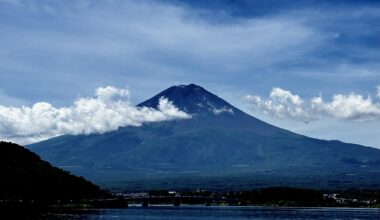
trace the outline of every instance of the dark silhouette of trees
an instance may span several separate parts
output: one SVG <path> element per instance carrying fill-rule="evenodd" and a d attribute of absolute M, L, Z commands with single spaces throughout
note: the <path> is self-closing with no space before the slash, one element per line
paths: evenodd
<path fill-rule="evenodd" d="M 82 177 L 78 177 L 71 174 L 58 168 L 51 166 L 48 162 L 41 160 L 39 156 L 25 148 L 16 144 L 5 142 L 0 142 L 0 200 L 22 200 L 46 202 L 57 202 L 71 201 L 95 198 L 104 198 L 109 197 L 108 193 L 102 190 L 97 186 L 86 180 Z"/>

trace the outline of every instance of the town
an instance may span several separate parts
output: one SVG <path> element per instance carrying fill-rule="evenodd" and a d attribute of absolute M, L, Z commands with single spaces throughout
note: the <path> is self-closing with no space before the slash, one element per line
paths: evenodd
<path fill-rule="evenodd" d="M 172 204 L 174 206 L 179 206 L 182 204 L 211 206 L 209 205 L 232 206 L 261 205 L 282 206 L 304 206 L 308 207 L 312 206 L 321 207 L 379 207 L 380 197 L 380 191 L 376 190 L 363 190 L 327 191 L 307 189 L 303 189 L 284 187 L 275 187 L 248 191 L 236 192 L 213 192 L 205 190 L 185 191 L 178 191 L 170 190 L 142 192 L 135 192 L 115 193 L 116 196 L 124 198 L 128 203 L 129 206 L 141 206 L 146 207 L 152 205 Z"/>

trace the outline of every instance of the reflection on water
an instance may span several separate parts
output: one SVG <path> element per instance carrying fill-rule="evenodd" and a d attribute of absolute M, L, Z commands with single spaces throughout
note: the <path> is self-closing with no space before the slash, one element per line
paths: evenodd
<path fill-rule="evenodd" d="M 87 220 L 98 219 L 117 219 L 140 220 L 199 220 L 212 220 L 216 219 L 221 220 L 238 220 L 255 219 L 259 220 L 280 219 L 380 219 L 380 209 L 354 208 L 300 208 L 266 207 L 222 207 L 184 206 L 178 207 L 161 206 L 157 207 L 151 207 L 145 208 L 137 207 L 133 207 L 126 209 L 113 209 L 78 211 L 69 213 L 43 214 L 31 219 L 83 219 Z"/>

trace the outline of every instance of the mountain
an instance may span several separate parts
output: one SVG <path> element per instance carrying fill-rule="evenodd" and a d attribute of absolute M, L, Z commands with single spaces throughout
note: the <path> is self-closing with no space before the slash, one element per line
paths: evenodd
<path fill-rule="evenodd" d="M 76 200 L 92 198 L 103 198 L 108 195 L 108 194 L 92 183 L 82 178 L 72 175 L 67 172 L 52 166 L 47 162 L 41 160 L 39 156 L 20 146 L 15 144 L 4 142 L 0 142 L 0 201 L 7 199 L 8 200 L 25 200 L 30 199 L 36 201 L 40 201 L 45 202 L 61 200 Z"/>
<path fill-rule="evenodd" d="M 191 84 L 171 87 L 138 105 L 156 108 L 161 97 L 169 99 L 176 107 L 192 115 L 191 119 L 176 120 L 163 122 L 147 123 L 139 127 L 128 126 L 102 134 L 80 135 L 65 135 L 30 145 L 31 149 L 52 163 L 108 187 L 122 187 L 128 190 L 171 188 L 243 189 L 276 185 L 318 187 L 324 188 L 359 187 L 380 188 L 380 149 L 334 141 L 319 140 L 301 135 L 273 126 L 247 114 L 199 86 Z"/>

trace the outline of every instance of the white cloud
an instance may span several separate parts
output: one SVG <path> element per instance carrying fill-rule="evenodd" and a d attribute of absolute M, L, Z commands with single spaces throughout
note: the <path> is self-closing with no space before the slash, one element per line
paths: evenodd
<path fill-rule="evenodd" d="M 158 110 L 165 114 L 166 121 L 168 119 L 185 118 L 189 118 L 190 116 L 186 113 L 180 110 L 172 104 L 172 102 L 167 99 L 163 97 L 161 97 L 159 101 Z"/>
<path fill-rule="evenodd" d="M 272 16 L 247 19 L 229 19 L 227 23 L 210 21 L 201 17 L 197 11 L 184 7 L 151 1 L 100 1 L 95 3 L 85 0 L 66 3 L 55 1 L 41 3 L 37 1 L 16 1 L 22 3 L 21 11 L 27 14 L 31 11 L 37 14 L 52 16 L 51 20 L 39 20 L 31 15 L 31 19 L 37 20 L 33 27 L 8 23 L 3 24 L 8 31 L 2 34 L 4 39 L 0 44 L 4 54 L 12 54 L 21 57 L 13 51 L 22 50 L 34 55 L 44 52 L 41 56 L 49 60 L 61 60 L 64 56 L 72 65 L 60 66 L 60 70 L 64 69 L 63 74 L 84 75 L 94 75 L 93 81 L 98 74 L 117 75 L 108 69 L 113 67 L 107 63 L 116 63 L 126 69 L 136 69 L 145 74 L 152 76 L 157 72 L 164 72 L 169 80 L 182 80 L 181 73 L 190 73 L 198 78 L 205 75 L 206 70 L 215 69 L 222 75 L 232 75 L 252 66 L 264 68 L 301 57 L 306 53 L 324 42 L 326 38 L 320 31 L 291 16 Z M 43 66 L 17 59 L 8 59 L 3 61 L 8 69 L 24 71 L 46 72 L 50 74 L 56 74 L 58 68 L 54 68 L 53 72 L 50 65 Z M 90 65 L 91 69 L 85 74 L 76 74 L 84 69 L 88 71 Z M 33 61 L 40 57 L 32 56 Z M 154 79 L 160 78 L 164 76 L 160 75 Z M 210 16 L 216 16 L 210 12 Z"/>
<path fill-rule="evenodd" d="M 348 95 L 337 94 L 333 96 L 331 102 L 325 102 L 322 97 L 316 97 L 311 100 L 311 105 L 312 109 L 316 114 L 320 113 L 328 116 L 340 119 L 355 120 L 359 121 L 378 120 L 380 119 L 380 103 L 374 102 L 370 96 L 366 98 L 358 94 L 352 93 Z"/>
<path fill-rule="evenodd" d="M 219 108 L 213 108 L 212 110 L 214 114 L 219 115 L 223 113 L 227 113 L 234 114 L 234 112 L 231 108 L 227 108 L 225 105 L 224 107 L 217 109 Z"/>
<path fill-rule="evenodd" d="M 270 115 L 280 118 L 292 118 L 298 120 L 304 121 L 305 122 L 309 122 L 316 119 L 311 113 L 310 115 L 309 111 L 305 108 L 306 106 L 304 100 L 297 95 L 292 94 L 290 91 L 287 91 L 280 88 L 273 88 L 268 99 L 265 100 L 258 96 L 252 95 L 254 96 L 248 95 L 243 98 L 248 101 L 258 110 Z"/>
<path fill-rule="evenodd" d="M 341 52 L 350 56 L 360 56 L 360 60 L 370 61 L 358 64 L 347 59 L 328 56 L 321 58 L 320 54 L 337 54 L 337 36 L 355 36 L 364 32 L 377 33 L 366 25 L 354 29 L 348 28 L 356 24 L 365 24 L 356 18 L 359 11 L 366 20 L 370 18 L 377 21 L 379 16 L 378 9 L 371 7 L 321 10 L 317 8 L 296 10 L 258 16 L 234 17 L 227 12 L 204 11 L 175 4 L 163 3 L 159 1 L 94 1 L 86 0 L 65 2 L 61 1 L 6 0 L 13 3 L 8 7 L 2 7 L 4 16 L 0 22 L 0 26 L 3 31 L 0 37 L 1 58 L 0 63 L 0 86 L 6 93 L 26 100 L 37 97 L 43 97 L 51 102 L 62 100 L 60 104 L 66 104 L 71 101 L 64 98 L 80 93 L 86 93 L 92 87 L 104 84 L 123 85 L 124 81 L 132 82 L 139 91 L 146 96 L 153 91 L 159 90 L 162 84 L 169 87 L 174 80 L 183 83 L 200 82 L 204 85 L 224 85 L 236 90 L 246 88 L 253 82 L 263 84 L 267 83 L 265 75 L 279 82 L 293 77 L 299 85 L 306 77 L 312 88 L 339 80 L 342 86 L 352 82 L 348 75 L 356 77 L 354 82 L 376 78 L 379 66 L 375 61 L 379 50 L 375 47 L 353 48 L 339 47 Z M 44 85 L 40 91 L 35 90 L 35 84 Z M 25 19 L 31 22 L 27 25 L 21 23 Z M 238 84 L 235 79 L 246 78 Z M 13 85 L 24 84 L 23 89 Z M 341 65 L 343 59 L 348 65 Z M 70 88 L 69 92 L 61 88 Z"/>
<path fill-rule="evenodd" d="M 322 117 L 329 117 L 344 120 L 361 121 L 380 120 L 380 103 L 375 101 L 369 96 L 366 98 L 360 94 L 352 93 L 347 95 L 339 94 L 333 96 L 330 101 L 325 101 L 321 96 L 315 97 L 310 100 L 305 100 L 289 91 L 278 88 L 273 88 L 268 99 L 264 99 L 259 96 L 253 95 L 246 95 L 243 99 L 249 102 L 253 107 L 255 109 L 266 114 L 279 118 L 288 118 L 308 122 L 320 119 Z M 378 88 L 378 94 L 380 89 Z"/>
<path fill-rule="evenodd" d="M 108 86 L 109 87 L 101 87 L 96 90 L 95 97 L 80 98 L 74 101 L 73 106 L 57 108 L 46 102 L 39 102 L 30 107 L 24 106 L 19 108 L 15 107 L 9 107 L 0 105 L 0 135 L 1 139 L 15 141 L 21 143 L 28 143 L 64 134 L 81 134 L 102 133 L 114 130 L 124 126 L 139 126 L 146 122 L 154 122 L 159 121 L 190 118 L 191 116 L 175 107 L 168 99 L 161 97 L 157 109 L 142 107 L 136 107 L 130 104 L 129 99 L 129 91 L 126 89 L 120 89 Z"/>

